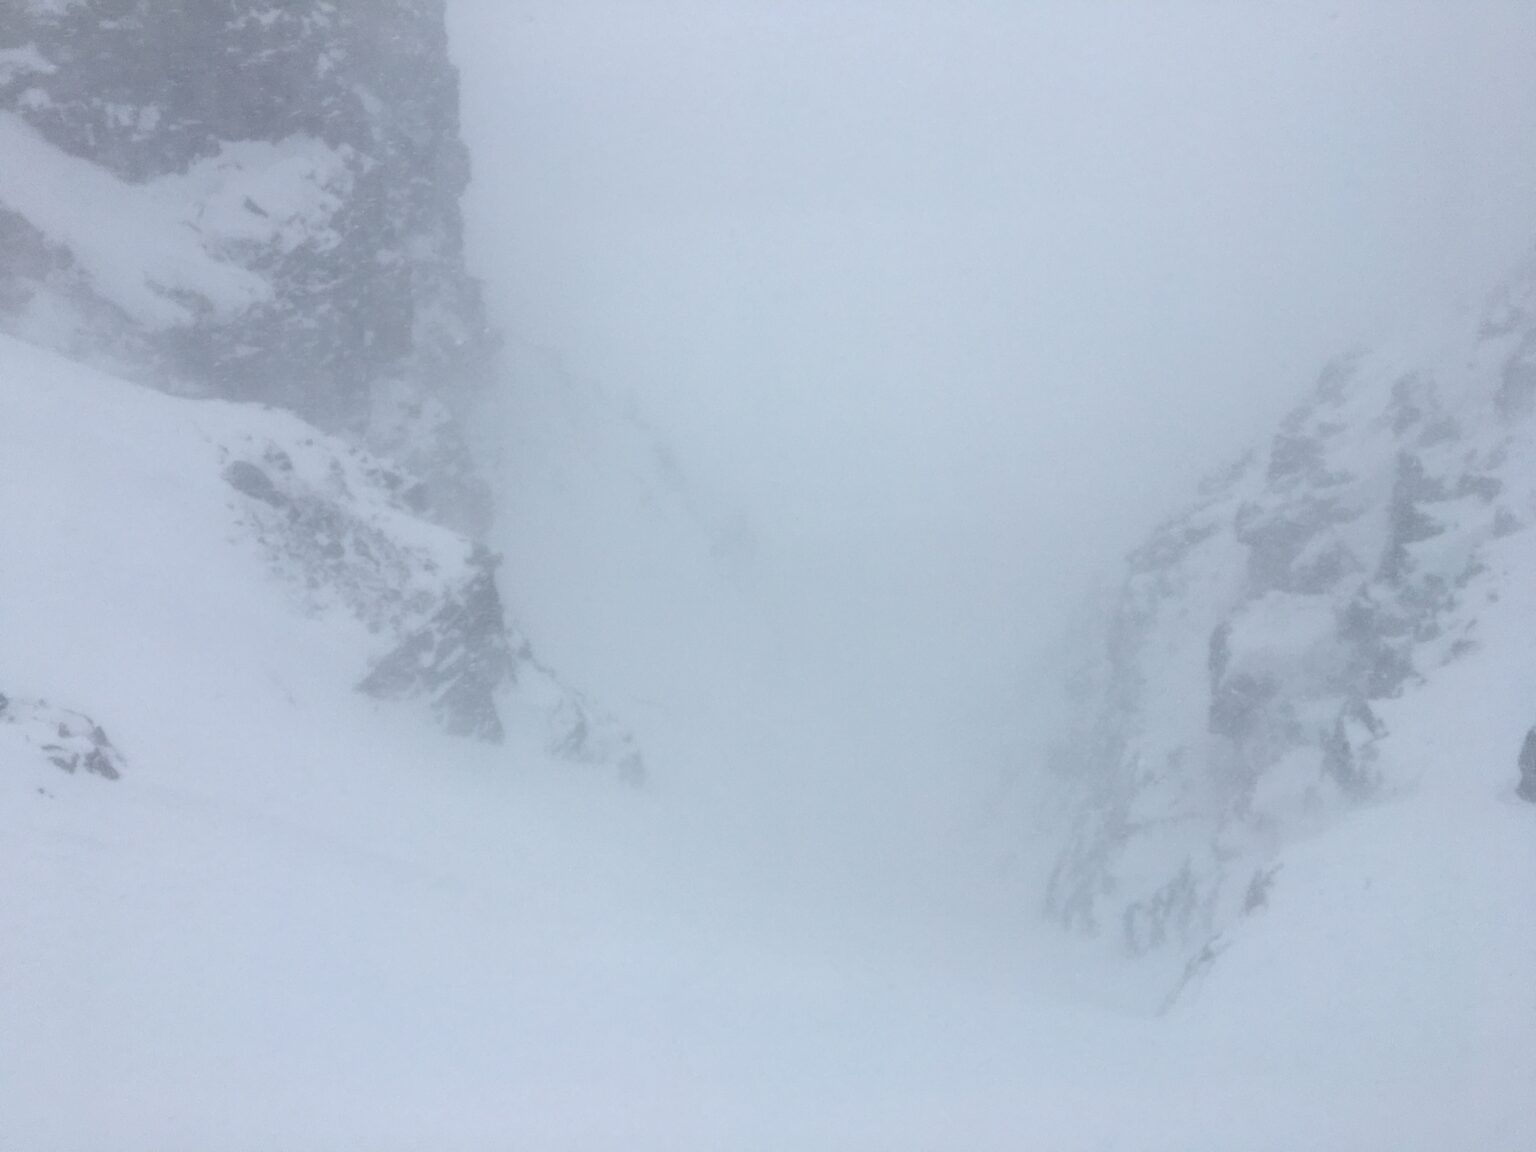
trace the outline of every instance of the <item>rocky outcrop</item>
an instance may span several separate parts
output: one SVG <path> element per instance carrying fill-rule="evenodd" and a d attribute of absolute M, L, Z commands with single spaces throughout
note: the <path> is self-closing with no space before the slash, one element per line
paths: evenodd
<path fill-rule="evenodd" d="M 1486 550 L 1527 526 L 1536 507 L 1536 448 L 1526 395 L 1536 331 L 1536 267 L 1529 267 L 1494 300 L 1481 322 L 1423 359 L 1353 355 L 1331 364 L 1269 443 L 1206 483 L 1190 509 L 1165 523 L 1134 554 L 1099 648 L 1079 674 L 1079 715 L 1058 756 L 1076 797 L 1076 822 L 1049 878 L 1049 915 L 1075 930 L 1106 935 L 1134 955 L 1163 950 L 1195 958 L 1226 925 L 1263 907 L 1283 846 L 1398 786 L 1378 753 L 1388 734 L 1381 702 L 1402 696 L 1479 647 L 1479 610 L 1501 595 Z"/>
<path fill-rule="evenodd" d="M 374 0 L 364 5 L 305 0 L 275 5 L 240 0 L 7 0 L 0 8 L 0 117 L 9 176 L 0 175 L 0 324 L 7 330 L 163 387 L 275 403 L 354 440 L 420 478 L 422 506 L 436 519 L 470 529 L 483 524 L 488 510 L 460 437 L 459 413 L 491 350 L 477 285 L 464 270 L 459 198 L 468 180 L 467 156 L 459 135 L 456 72 L 448 59 L 443 0 Z M 69 198 L 45 195 L 48 186 L 73 190 Z"/>
<path fill-rule="evenodd" d="M 506 711 L 516 710 L 519 723 L 538 729 L 545 751 L 562 760 L 609 769 L 630 782 L 644 779 L 644 764 L 631 735 L 536 658 L 528 642 L 506 616 L 496 580 L 497 555 L 467 536 L 419 518 L 419 489 L 399 471 L 366 452 L 289 420 L 268 433 L 249 432 L 225 437 L 217 447 L 240 548 L 249 547 L 301 612 L 314 616 L 341 615 L 365 629 L 372 654 L 358 671 L 357 689 L 379 700 L 423 703 L 440 726 L 451 734 L 500 743 L 506 734 Z"/>
<path fill-rule="evenodd" d="M 45 700 L 13 698 L 0 694 L 0 741 L 20 751 L 24 758 L 34 758 L 72 775 L 77 773 L 109 780 L 118 780 L 124 771 L 123 759 L 101 726 L 84 714 L 55 706 Z"/>
<path fill-rule="evenodd" d="M 447 594 L 428 620 L 410 629 L 398 645 L 379 661 L 358 687 L 367 694 L 384 699 L 423 698 L 429 700 L 434 713 L 448 732 L 500 742 L 505 732 L 494 701 L 497 688 L 514 679 L 517 660 L 528 661 L 532 655 L 524 643 L 515 654 L 509 645 L 495 578 L 495 557 L 484 548 L 476 548 L 468 560 L 466 578 Z"/>

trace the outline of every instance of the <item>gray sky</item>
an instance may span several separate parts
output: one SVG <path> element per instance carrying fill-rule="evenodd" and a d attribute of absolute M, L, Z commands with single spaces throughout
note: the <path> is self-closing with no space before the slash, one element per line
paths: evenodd
<path fill-rule="evenodd" d="M 497 320 L 519 338 L 557 349 L 575 371 L 637 398 L 699 478 L 753 515 L 778 567 L 787 615 L 802 607 L 847 678 L 927 652 L 936 668 L 925 688 L 954 721 L 961 699 L 1016 692 L 1021 659 L 1142 529 L 1178 502 L 1196 477 L 1263 432 L 1330 354 L 1475 298 L 1536 236 L 1536 4 L 1357 2 L 1090 3 L 864 0 L 452 0 L 476 181 L 469 203 L 474 262 L 488 281 Z"/>

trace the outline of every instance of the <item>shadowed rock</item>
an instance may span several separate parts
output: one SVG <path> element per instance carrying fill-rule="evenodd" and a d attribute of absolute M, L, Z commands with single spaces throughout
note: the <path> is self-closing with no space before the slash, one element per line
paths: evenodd
<path fill-rule="evenodd" d="M 497 559 L 488 549 L 477 547 L 470 561 L 470 575 L 425 624 L 409 633 L 402 642 L 382 659 L 359 685 L 361 691 L 381 699 L 427 698 L 440 723 L 449 732 L 499 743 L 505 735 L 494 697 L 498 689 L 513 679 L 515 665 L 494 576 Z"/>
<path fill-rule="evenodd" d="M 0 695 L 0 728 L 8 737 L 33 750 L 49 764 L 70 774 L 80 772 L 110 780 L 119 779 L 123 769 L 122 757 L 100 725 L 84 714 L 55 706 L 44 700 L 23 700 Z"/>
<path fill-rule="evenodd" d="M 1533 727 L 1526 736 L 1518 761 L 1520 777 L 1516 793 L 1523 799 L 1536 804 L 1536 727 Z"/>

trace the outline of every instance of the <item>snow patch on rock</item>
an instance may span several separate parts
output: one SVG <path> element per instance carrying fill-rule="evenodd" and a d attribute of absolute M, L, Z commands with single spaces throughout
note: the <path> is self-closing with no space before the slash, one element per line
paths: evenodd
<path fill-rule="evenodd" d="M 0 757 L 44 762 L 71 775 L 79 773 L 109 780 L 118 780 L 124 771 L 124 760 L 101 726 L 84 714 L 55 706 L 44 700 L 19 699 L 0 694 Z"/>
<path fill-rule="evenodd" d="M 1525 392 L 1536 335 L 1536 263 L 1507 284 L 1480 319 L 1441 336 L 1438 346 L 1344 357 L 1329 366 L 1268 444 L 1206 483 L 1196 504 L 1164 524 L 1134 553 L 1098 650 L 1078 673 L 1078 716 L 1057 757 L 1062 774 L 1077 795 L 1075 828 L 1058 856 L 1046 899 L 1050 915 L 1069 928 L 1110 938 L 1133 955 L 1157 953 L 1197 968 L 1208 959 L 1212 940 L 1256 909 L 1253 892 L 1288 882 L 1275 868 L 1293 844 L 1416 785 L 1392 719 L 1454 666 L 1477 657 L 1495 631 L 1516 570 L 1495 563 L 1506 542 L 1536 520 L 1536 443 Z M 1534 715 L 1502 716 L 1511 758 Z"/>

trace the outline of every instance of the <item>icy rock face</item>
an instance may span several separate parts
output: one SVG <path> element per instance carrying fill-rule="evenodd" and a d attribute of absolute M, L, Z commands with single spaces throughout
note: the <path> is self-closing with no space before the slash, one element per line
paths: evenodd
<path fill-rule="evenodd" d="M 484 548 L 476 548 L 468 560 L 465 580 L 443 597 L 430 618 L 409 630 L 398 646 L 381 660 L 359 686 L 365 693 L 387 699 L 422 697 L 430 700 L 435 713 L 448 732 L 498 741 L 505 733 L 494 700 L 494 689 L 512 678 L 515 666 L 507 636 L 494 576 L 495 558 Z M 518 654 L 525 661 L 530 655 L 525 644 Z"/>
<path fill-rule="evenodd" d="M 360 687 L 371 694 L 390 699 L 429 699 L 439 721 L 448 731 L 498 741 L 504 735 L 494 697 L 513 678 L 513 653 L 489 554 L 463 537 L 417 519 L 416 490 L 402 475 L 363 452 L 321 436 L 282 442 L 251 437 L 223 446 L 223 478 L 235 495 L 234 507 L 245 536 L 252 537 L 272 574 L 290 589 L 299 609 L 317 615 L 339 610 L 362 623 L 384 650 Z"/>
<path fill-rule="evenodd" d="M 457 411 L 469 387 L 484 370 L 490 345 L 477 286 L 464 270 L 459 199 L 469 172 L 458 124 L 457 75 L 448 59 L 443 0 L 372 0 L 365 4 L 302 0 L 276 5 L 233 0 L 0 0 L 0 127 L 9 170 L 0 176 L 0 328 L 152 383 L 277 404 L 373 449 L 424 479 L 423 504 L 437 520 L 471 528 L 483 525 L 487 508 L 461 440 Z"/>
<path fill-rule="evenodd" d="M 1533 264 L 1501 291 L 1482 319 L 1428 354 L 1349 356 L 1330 365 L 1269 443 L 1204 484 L 1197 501 L 1134 551 L 1100 651 L 1076 678 L 1080 710 L 1058 764 L 1077 792 L 1078 820 L 1049 880 L 1048 911 L 1066 927 L 1112 937 L 1133 955 L 1168 949 L 1198 963 L 1220 931 L 1262 907 L 1286 844 L 1401 786 L 1380 748 L 1390 737 L 1380 704 L 1406 695 L 1479 645 L 1479 609 L 1498 599 L 1503 575 L 1485 562 L 1488 547 L 1536 520 L 1536 270 Z"/>
<path fill-rule="evenodd" d="M 301 611 L 317 616 L 338 612 L 356 621 L 373 637 L 373 655 L 357 681 L 359 690 L 378 699 L 425 702 L 441 727 L 452 734 L 499 743 L 507 733 L 502 712 L 514 708 L 522 722 L 540 731 L 546 751 L 567 761 L 610 768 L 629 781 L 642 780 L 645 767 L 630 735 L 536 659 L 527 641 L 507 619 L 496 581 L 497 556 L 473 539 L 419 518 L 420 490 L 400 472 L 364 451 L 294 425 L 294 433 L 280 437 L 250 433 L 220 443 L 223 480 L 230 490 L 239 546 L 252 548 Z"/>
<path fill-rule="evenodd" d="M 108 780 L 117 780 L 122 774 L 124 765 L 120 754 L 102 728 L 89 717 L 77 712 L 55 706 L 44 700 L 24 700 L 0 695 L 0 742 L 29 754 L 20 758 L 41 760 L 66 773 L 92 775 Z"/>

